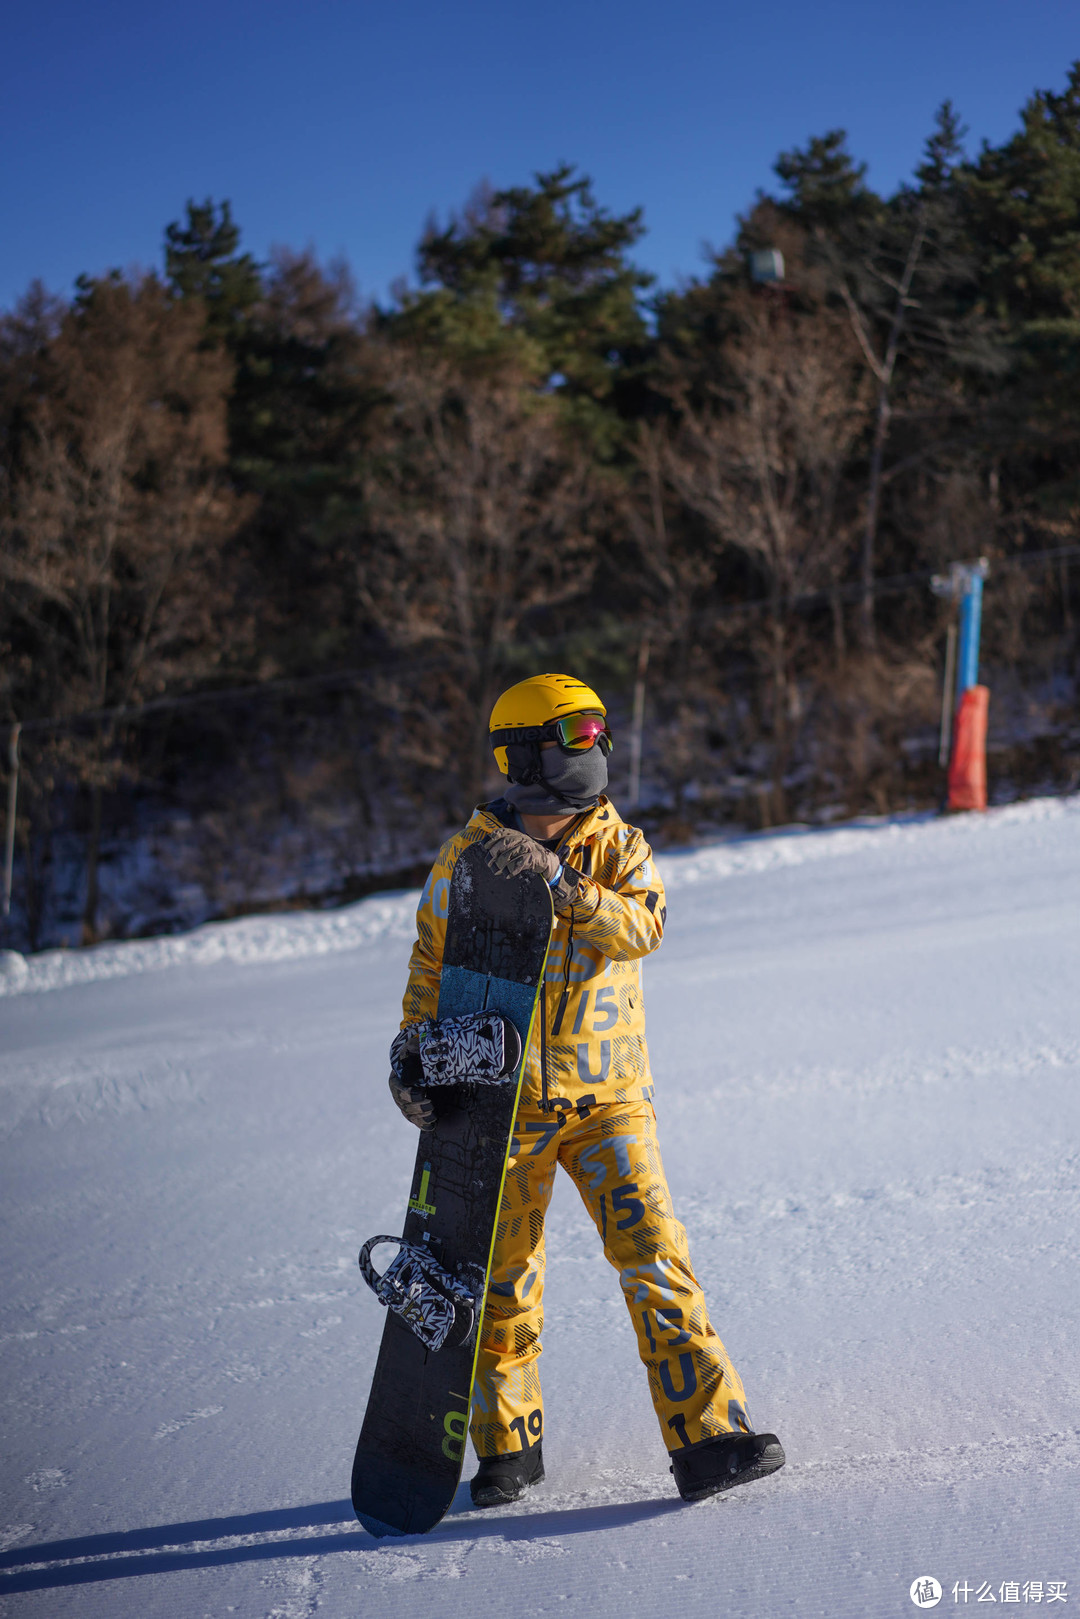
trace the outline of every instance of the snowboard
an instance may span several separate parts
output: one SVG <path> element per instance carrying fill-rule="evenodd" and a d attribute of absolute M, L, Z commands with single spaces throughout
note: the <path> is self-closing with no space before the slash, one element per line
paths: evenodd
<path fill-rule="evenodd" d="M 491 873 L 481 844 L 470 844 L 460 854 L 451 876 L 437 1020 L 486 1011 L 512 1024 L 520 1037 L 521 1055 L 512 1074 L 500 1084 L 441 1084 L 431 1089 L 437 1115 L 434 1127 L 421 1132 L 401 1240 L 453 1280 L 458 1291 L 454 1326 L 439 1349 L 428 1348 L 399 1314 L 389 1309 L 352 1471 L 352 1502 L 359 1522 L 375 1536 L 427 1533 L 445 1515 L 457 1490 L 466 1444 L 479 1335 L 508 1155 L 524 1066 L 539 1002 L 553 922 L 552 892 L 540 875 L 507 877 Z"/>

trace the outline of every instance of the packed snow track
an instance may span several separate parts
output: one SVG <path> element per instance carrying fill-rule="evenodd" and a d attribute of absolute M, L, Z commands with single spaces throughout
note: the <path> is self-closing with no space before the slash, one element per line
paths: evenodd
<path fill-rule="evenodd" d="M 2 1282 L 3 1506 L 0 1512 L 0 1614 L 111 1619 L 238 1614 L 245 1619 L 502 1619 L 507 1613 L 600 1619 L 907 1615 L 916 1578 L 936 1578 L 943 1612 L 991 1599 L 1068 1615 L 1080 1593 L 1080 799 L 1044 800 L 955 820 L 919 818 L 749 838 L 667 857 L 669 935 L 646 969 L 646 1004 L 666 1169 L 713 1319 L 744 1378 L 755 1425 L 781 1435 L 789 1463 L 776 1477 L 691 1508 L 677 1500 L 616 1280 L 566 1177 L 551 1208 L 544 1362 L 547 1482 L 514 1507 L 475 1513 L 463 1485 L 452 1512 L 429 1537 L 375 1542 L 351 1518 L 346 1487 L 383 1318 L 356 1270 L 359 1243 L 400 1225 L 416 1138 L 386 1094 L 387 1050 L 397 1022 L 416 895 L 380 896 L 340 912 L 220 924 L 180 938 L 0 960 L 0 1142 L 5 1233 Z"/>

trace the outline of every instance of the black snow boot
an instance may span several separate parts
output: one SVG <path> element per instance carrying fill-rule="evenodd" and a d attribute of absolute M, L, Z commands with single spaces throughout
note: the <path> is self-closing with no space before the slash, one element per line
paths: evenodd
<path fill-rule="evenodd" d="M 785 1453 L 776 1435 L 735 1432 L 704 1441 L 671 1454 L 671 1469 L 682 1499 L 692 1502 L 769 1475 L 785 1465 Z"/>
<path fill-rule="evenodd" d="M 498 1506 L 518 1500 L 528 1488 L 541 1482 L 545 1476 L 542 1457 L 542 1442 L 538 1441 L 526 1450 L 480 1459 L 477 1473 L 470 1483 L 472 1501 L 476 1507 Z"/>

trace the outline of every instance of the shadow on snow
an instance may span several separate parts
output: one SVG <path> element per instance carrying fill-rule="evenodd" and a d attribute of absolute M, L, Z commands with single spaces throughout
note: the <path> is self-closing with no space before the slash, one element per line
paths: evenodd
<path fill-rule="evenodd" d="M 466 1486 L 459 1490 L 449 1515 L 427 1535 L 376 1539 L 359 1527 L 336 1527 L 336 1532 L 240 1545 L 214 1546 L 213 1541 L 349 1524 L 353 1515 L 348 1499 L 304 1506 L 28 1545 L 0 1553 L 0 1594 L 113 1581 L 132 1577 L 279 1559 L 353 1552 L 376 1554 L 405 1546 L 438 1546 L 458 1541 L 498 1537 L 512 1541 L 619 1529 L 681 1508 L 679 1500 L 663 1499 L 547 1511 L 541 1510 L 503 1516 L 472 1511 Z"/>

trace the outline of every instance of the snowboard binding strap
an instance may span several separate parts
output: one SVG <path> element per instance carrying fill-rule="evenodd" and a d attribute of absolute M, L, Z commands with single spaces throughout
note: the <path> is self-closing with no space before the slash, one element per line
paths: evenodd
<path fill-rule="evenodd" d="M 438 1351 L 452 1337 L 456 1344 L 464 1343 L 470 1335 L 476 1320 L 476 1299 L 469 1289 L 443 1269 L 426 1249 L 391 1236 L 379 1235 L 368 1240 L 360 1251 L 359 1264 L 362 1275 L 381 1303 L 399 1315 L 418 1339 L 431 1351 Z M 384 1243 L 396 1244 L 399 1251 L 381 1275 L 374 1268 L 371 1258 L 372 1249 Z"/>
<path fill-rule="evenodd" d="M 510 1020 L 497 1014 L 480 1011 L 437 1020 L 425 1019 L 418 1027 L 423 1084 L 428 1086 L 469 1083 L 502 1085 L 514 1078 L 521 1059 L 522 1043 L 518 1030 Z"/>

